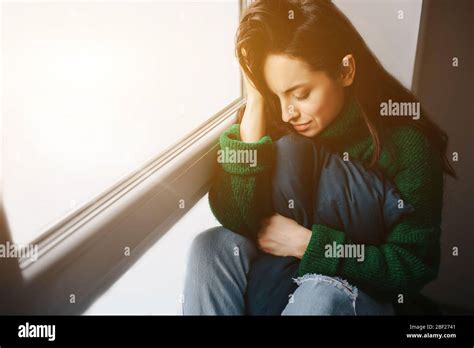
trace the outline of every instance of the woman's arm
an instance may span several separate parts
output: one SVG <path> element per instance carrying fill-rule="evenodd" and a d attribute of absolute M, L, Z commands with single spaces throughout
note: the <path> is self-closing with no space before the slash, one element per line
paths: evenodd
<path fill-rule="evenodd" d="M 245 110 L 241 123 L 232 126 L 222 134 L 219 140 L 220 150 L 255 156 L 255 163 L 219 163 L 209 194 L 209 203 L 212 211 L 216 218 L 224 227 L 248 237 L 255 241 L 261 218 L 270 214 L 272 209 L 271 202 L 271 169 L 274 159 L 274 150 L 272 140 L 269 136 L 265 135 L 264 102 L 263 98 L 243 73 L 247 99 Z"/>
<path fill-rule="evenodd" d="M 252 143 L 243 142 L 240 138 L 240 124 L 233 125 L 221 135 L 219 142 L 221 150 L 234 151 L 255 151 L 257 160 L 255 167 L 245 163 L 218 163 L 216 171 L 209 193 L 209 203 L 212 211 L 217 220 L 225 227 L 235 232 L 243 235 L 255 241 L 257 232 L 262 218 L 271 214 L 272 209 L 271 198 L 271 170 L 274 160 L 274 150 L 272 139 L 268 136 L 262 137 L 259 141 Z"/>
<path fill-rule="evenodd" d="M 255 87 L 251 83 L 243 71 L 242 73 L 246 94 L 246 105 L 244 114 L 240 126 L 240 140 L 246 143 L 258 142 L 266 133 L 266 127 L 264 111 L 264 99 Z"/>
<path fill-rule="evenodd" d="M 299 275 L 310 273 L 319 273 L 327 275 L 339 275 L 373 295 L 385 300 L 395 300 L 398 294 L 407 295 L 418 292 L 425 284 L 437 277 L 440 260 L 440 232 L 443 178 L 439 156 L 433 152 L 425 138 L 417 130 L 405 128 L 399 131 L 394 137 L 401 168 L 394 180 L 404 200 L 411 203 L 415 209 L 415 213 L 407 217 L 393 227 L 383 244 L 378 246 L 365 245 L 365 259 L 361 263 L 355 258 L 337 258 L 325 257 L 325 246 L 334 244 L 339 245 L 351 244 L 345 233 L 323 225 L 313 225 L 311 238 L 299 267 Z"/>

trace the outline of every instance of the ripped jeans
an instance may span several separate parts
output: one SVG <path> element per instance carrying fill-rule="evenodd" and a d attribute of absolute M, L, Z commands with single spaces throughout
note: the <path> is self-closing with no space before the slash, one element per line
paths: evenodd
<path fill-rule="evenodd" d="M 298 278 L 299 259 L 292 257 L 283 257 L 271 255 L 261 251 L 247 238 L 221 226 L 212 228 L 198 235 L 193 242 L 189 252 L 182 305 L 183 314 L 190 315 L 394 315 L 392 303 L 380 303 L 344 279 L 320 274 L 307 274 Z M 331 158 L 319 149 L 315 150 L 309 141 L 304 140 L 300 137 L 288 136 L 276 142 L 277 162 L 273 176 L 273 204 L 276 212 L 291 218 L 307 228 L 316 220 L 325 218 L 324 213 L 315 209 L 311 184 L 323 178 L 318 178 L 319 172 L 314 171 L 314 166 L 322 165 L 329 171 L 325 174 L 328 179 L 335 173 L 331 167 Z M 380 239 L 380 235 L 362 236 L 361 232 L 375 229 L 369 224 L 378 219 L 371 219 L 357 234 L 350 237 L 354 240 L 373 242 Z M 363 172 L 362 180 L 371 182 L 370 188 L 384 190 L 383 185 Z M 343 170 L 352 170 L 350 178 L 356 177 L 362 169 L 349 166 Z M 357 183 L 351 180 L 345 182 L 346 186 L 352 184 L 356 195 L 361 195 L 357 191 Z M 359 226 L 364 222 L 352 220 L 340 227 L 347 228 L 351 222 Z M 291 198 L 296 209 L 288 209 L 288 198 Z M 308 152 L 310 157 L 314 157 L 314 161 L 308 161 Z M 330 160 L 321 162 L 322 157 Z M 389 196 L 386 191 L 382 196 Z M 379 235 L 381 229 L 376 229 Z"/>
<path fill-rule="evenodd" d="M 298 262 L 287 262 L 290 257 L 278 257 L 260 252 L 250 240 L 219 225 L 201 233 L 193 241 L 189 254 L 182 303 L 182 311 L 184 315 L 390 315 L 394 314 L 393 306 L 389 303 L 380 303 L 342 279 L 318 274 L 307 274 L 302 277 L 296 277 Z M 264 275 L 254 267 L 256 260 L 261 269 L 271 270 Z M 254 278 L 248 277 L 251 272 Z M 259 282 L 255 281 L 257 275 Z"/>

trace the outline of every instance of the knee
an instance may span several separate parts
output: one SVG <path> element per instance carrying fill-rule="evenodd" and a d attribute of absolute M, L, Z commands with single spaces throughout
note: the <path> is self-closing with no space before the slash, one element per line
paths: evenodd
<path fill-rule="evenodd" d="M 292 155 L 301 153 L 305 151 L 314 146 L 314 142 L 310 139 L 300 135 L 291 133 L 286 135 L 285 135 L 280 138 L 275 142 L 275 146 L 277 154 L 282 155 Z"/>
<path fill-rule="evenodd" d="M 282 209 L 286 211 L 286 207 L 288 204 L 288 199 L 303 201 L 305 206 L 309 203 L 309 195 L 315 182 L 314 179 L 315 169 L 314 165 L 317 158 L 316 146 L 311 139 L 295 134 L 289 134 L 282 137 L 275 142 L 276 146 L 276 159 L 272 178 L 274 197 L 274 203 L 278 209 Z"/>
<path fill-rule="evenodd" d="M 221 232 L 225 234 L 224 227 L 217 226 L 204 231 L 197 235 L 192 242 L 190 250 L 193 251 L 199 251 L 203 250 L 207 251 L 212 249 L 212 245 L 219 241 L 221 236 Z"/>
<path fill-rule="evenodd" d="M 340 279 L 322 275 L 307 275 L 297 279 L 298 288 L 293 295 L 293 301 L 285 309 L 283 314 L 290 315 L 295 314 L 318 315 L 355 315 L 355 305 L 358 294 L 357 288 Z"/>
<path fill-rule="evenodd" d="M 282 137 L 275 142 L 275 176 L 280 180 L 284 180 L 291 177 L 298 176 L 296 177 L 307 176 L 313 172 L 314 166 L 320 156 L 317 144 L 312 139 L 296 134 L 289 134 Z"/>
<path fill-rule="evenodd" d="M 216 226 L 205 231 L 196 236 L 192 243 L 189 252 L 188 263 L 189 267 L 206 264 L 209 266 L 217 260 L 223 258 L 233 256 L 236 252 L 240 252 L 242 248 L 248 249 L 252 247 L 251 241 L 244 237 L 222 226 Z"/>

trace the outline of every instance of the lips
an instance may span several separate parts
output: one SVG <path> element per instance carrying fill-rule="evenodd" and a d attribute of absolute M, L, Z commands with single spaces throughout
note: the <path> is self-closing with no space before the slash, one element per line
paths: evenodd
<path fill-rule="evenodd" d="M 311 121 L 308 121 L 308 122 L 296 125 L 293 125 L 294 129 L 300 132 L 304 131 L 309 128 Z"/>

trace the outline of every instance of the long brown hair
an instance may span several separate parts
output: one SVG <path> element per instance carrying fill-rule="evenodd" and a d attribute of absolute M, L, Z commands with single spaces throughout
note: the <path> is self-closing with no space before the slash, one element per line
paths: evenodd
<path fill-rule="evenodd" d="M 385 70 L 346 16 L 329 0 L 258 0 L 243 11 L 236 37 L 236 54 L 243 70 L 265 99 L 265 114 L 270 135 L 275 138 L 292 131 L 281 119 L 281 107 L 277 96 L 271 93 L 266 85 L 263 74 L 263 64 L 268 54 L 282 54 L 303 60 L 315 71 L 323 71 L 333 78 L 339 76 L 343 57 L 350 53 L 354 56 L 357 70 L 353 84 L 345 91 L 355 96 L 362 110 L 362 116 L 369 131 L 374 145 L 374 152 L 369 165 L 374 166 L 380 156 L 382 146 L 391 126 L 402 125 L 410 125 L 422 131 L 439 153 L 442 161 L 443 169 L 446 173 L 455 177 L 455 173 L 446 156 L 448 136 L 427 117 L 424 109 L 420 108 L 421 117 L 417 120 L 407 117 L 379 117 L 381 103 L 386 102 L 390 99 L 394 102 L 418 102 L 417 98 L 397 80 Z M 244 106 L 238 113 L 240 123 L 244 110 Z"/>

